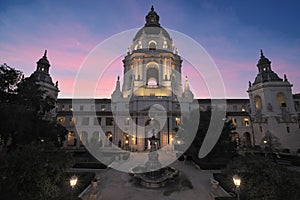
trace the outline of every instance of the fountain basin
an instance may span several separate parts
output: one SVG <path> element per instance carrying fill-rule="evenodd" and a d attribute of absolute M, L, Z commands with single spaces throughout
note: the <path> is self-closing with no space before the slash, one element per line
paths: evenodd
<path fill-rule="evenodd" d="M 148 188 L 160 188 L 166 186 L 168 182 L 172 181 L 173 179 L 179 175 L 179 171 L 172 167 L 167 167 L 154 171 L 148 171 L 148 173 L 145 167 L 138 166 L 140 167 L 134 167 L 130 173 L 130 174 L 133 178 L 135 184 Z"/>

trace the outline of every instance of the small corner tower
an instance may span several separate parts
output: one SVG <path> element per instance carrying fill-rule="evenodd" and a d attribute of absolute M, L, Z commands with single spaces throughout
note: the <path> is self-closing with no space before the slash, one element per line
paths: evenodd
<path fill-rule="evenodd" d="M 296 113 L 293 100 L 292 91 L 292 85 L 287 79 L 286 75 L 284 75 L 284 79 L 280 78 L 271 68 L 271 61 L 265 57 L 261 49 L 261 54 L 257 64 L 258 72 L 255 79 L 253 83 L 249 82 L 249 86 L 248 91 L 250 101 L 251 111 L 251 117 L 253 120 L 253 124 L 254 130 L 256 134 L 256 144 L 261 144 L 262 140 L 265 140 L 266 132 L 275 137 L 279 138 L 281 145 L 285 147 L 285 139 L 286 139 L 284 135 L 290 132 L 295 125 L 296 128 Z"/>
<path fill-rule="evenodd" d="M 54 84 L 50 75 L 49 70 L 51 65 L 50 64 L 47 58 L 47 50 L 45 50 L 43 57 L 38 60 L 36 69 L 31 75 L 31 77 L 35 80 L 37 85 L 39 86 L 41 90 L 45 91 L 44 98 L 51 97 L 55 102 L 52 103 L 54 103 L 56 104 L 59 91 L 58 86 L 58 81 Z M 55 117 L 55 109 L 54 109 L 49 112 L 51 113 L 47 113 L 45 117 L 46 119 L 51 120 Z"/>
<path fill-rule="evenodd" d="M 47 50 L 45 50 L 43 57 L 38 60 L 36 69 L 34 72 L 31 76 L 32 77 L 36 80 L 36 82 L 40 87 L 41 89 L 46 91 L 46 96 L 49 96 L 56 100 L 59 92 L 58 86 L 58 82 L 55 83 L 57 84 L 54 84 L 51 77 L 49 73 L 50 66 L 51 66 L 47 58 Z"/>

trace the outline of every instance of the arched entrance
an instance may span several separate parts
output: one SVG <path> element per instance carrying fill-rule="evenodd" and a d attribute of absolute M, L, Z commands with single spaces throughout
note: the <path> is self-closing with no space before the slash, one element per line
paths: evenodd
<path fill-rule="evenodd" d="M 160 148 L 160 134 L 159 129 L 160 131 L 160 125 L 158 121 L 154 119 L 150 119 L 146 121 L 145 126 L 145 150 L 149 150 L 151 146 L 150 147 L 150 142 L 149 138 L 155 136 L 158 140 L 156 146 L 157 144 L 157 149 Z"/>
<path fill-rule="evenodd" d="M 92 147 L 98 147 L 99 146 L 100 138 L 100 133 L 96 131 L 94 132 L 93 133 L 91 140 L 90 138 L 90 143 Z"/>
<path fill-rule="evenodd" d="M 146 85 L 150 87 L 157 87 L 159 84 L 159 74 L 158 70 L 155 65 L 150 65 L 148 69 L 147 68 L 146 77 Z"/>
<path fill-rule="evenodd" d="M 239 134 L 237 132 L 233 132 L 232 134 L 231 132 L 231 140 L 234 141 L 235 141 L 236 145 L 239 146 L 240 145 L 240 141 Z"/>
<path fill-rule="evenodd" d="M 67 140 L 67 145 L 70 146 L 76 146 L 77 144 L 77 140 L 76 135 L 74 131 L 70 131 L 69 133 L 68 131 Z"/>
<path fill-rule="evenodd" d="M 105 146 L 112 146 L 113 139 L 112 134 L 112 132 L 108 131 L 105 133 L 105 135 L 108 140 L 104 140 L 107 142 L 105 142 Z"/>
<path fill-rule="evenodd" d="M 81 147 L 83 145 L 88 145 L 88 133 L 86 131 L 82 131 L 81 134 L 80 139 L 80 143 Z"/>
<path fill-rule="evenodd" d="M 243 136 L 244 142 L 245 147 L 251 147 L 251 137 L 249 132 L 245 132 Z"/>

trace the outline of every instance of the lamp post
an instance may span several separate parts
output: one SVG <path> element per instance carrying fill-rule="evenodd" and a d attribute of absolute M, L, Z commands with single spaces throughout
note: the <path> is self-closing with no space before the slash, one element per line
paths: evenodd
<path fill-rule="evenodd" d="M 267 140 L 264 140 L 263 143 L 264 143 L 265 157 L 267 157 Z"/>
<path fill-rule="evenodd" d="M 238 175 L 234 175 L 233 177 L 233 181 L 236 188 L 237 198 L 239 200 L 240 200 L 239 192 L 241 183 L 241 179 Z"/>
<path fill-rule="evenodd" d="M 77 176 L 73 175 L 70 179 L 71 193 L 71 200 L 73 200 L 73 191 L 76 185 L 78 180 Z"/>
<path fill-rule="evenodd" d="M 127 138 L 125 142 L 126 146 L 125 144 L 125 150 L 128 151 L 129 147 L 129 142 Z"/>

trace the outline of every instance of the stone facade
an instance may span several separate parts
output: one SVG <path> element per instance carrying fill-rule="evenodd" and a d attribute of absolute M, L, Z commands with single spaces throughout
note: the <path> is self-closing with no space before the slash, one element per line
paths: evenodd
<path fill-rule="evenodd" d="M 143 151 L 149 149 L 149 138 L 154 133 L 159 140 L 159 147 L 171 144 L 184 112 L 190 112 L 195 101 L 198 103 L 200 111 L 209 111 L 213 110 L 210 99 L 194 99 L 194 95 L 190 90 L 187 77 L 182 85 L 181 64 L 182 60 L 174 46 L 172 39 L 166 30 L 160 26 L 158 14 L 152 8 L 146 17 L 146 24 L 136 34 L 123 60 L 124 70 L 123 83 L 117 78 L 115 89 L 112 94 L 111 99 L 76 99 L 76 104 L 72 104 L 72 99 L 58 99 L 57 112 L 57 121 L 69 130 L 66 146 L 79 148 L 82 144 L 97 145 L 104 147 L 112 147 L 111 142 L 118 147 L 133 151 Z M 300 137 L 299 126 L 300 104 L 300 95 L 292 95 L 291 85 L 285 75 L 282 80 L 271 68 L 271 63 L 262 53 L 257 65 L 258 73 L 253 83 L 249 82 L 249 99 L 227 99 L 227 119 L 232 120 L 237 129 L 232 134 L 232 138 L 239 141 L 241 146 L 250 147 L 257 145 L 264 146 L 268 144 L 280 149 L 289 148 L 293 153 L 300 148 L 299 142 Z M 161 120 L 165 122 L 162 126 L 159 121 L 153 119 L 162 115 Z M 138 126 L 146 128 L 141 131 Z M 72 115 L 76 112 L 76 119 Z M 76 129 L 76 125 L 80 126 L 80 129 Z M 100 124 L 101 130 L 97 128 Z"/>

